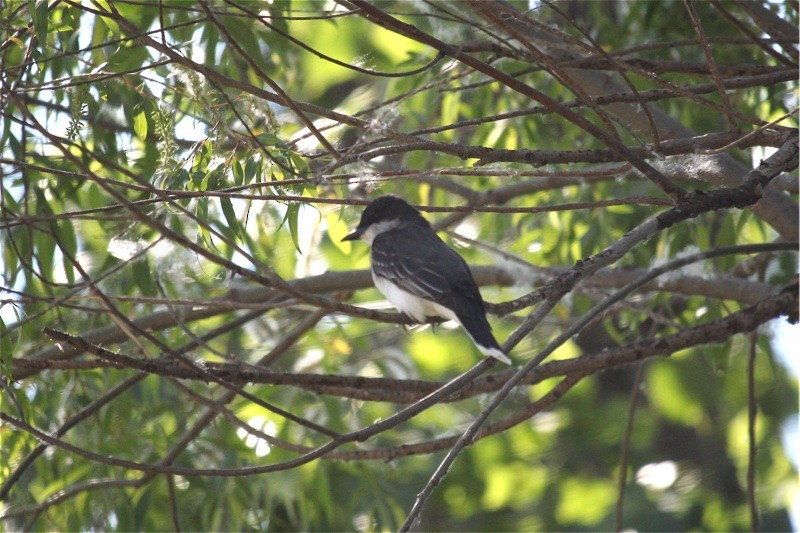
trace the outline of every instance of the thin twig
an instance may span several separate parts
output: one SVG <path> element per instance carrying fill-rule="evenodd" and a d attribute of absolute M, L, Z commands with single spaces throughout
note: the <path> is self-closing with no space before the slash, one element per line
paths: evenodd
<path fill-rule="evenodd" d="M 617 486 L 618 491 L 615 512 L 615 531 L 620 532 L 623 530 L 623 516 L 625 496 L 625 490 L 627 485 L 629 453 L 632 438 L 635 415 L 637 409 L 643 376 L 644 362 L 639 362 L 636 366 L 636 370 L 629 403 L 628 415 L 623 439 L 620 447 L 619 474 Z"/>

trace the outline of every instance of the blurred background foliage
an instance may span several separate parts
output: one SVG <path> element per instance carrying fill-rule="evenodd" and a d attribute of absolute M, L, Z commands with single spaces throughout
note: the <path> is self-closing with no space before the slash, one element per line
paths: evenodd
<path fill-rule="evenodd" d="M 313 303 L 270 292 L 263 300 L 244 300 L 264 287 L 241 271 L 314 281 L 327 272 L 367 269 L 367 245 L 339 241 L 357 223 L 360 200 L 391 192 L 419 205 L 445 208 L 426 214 L 472 265 L 494 265 L 515 283 L 485 283 L 484 299 L 501 303 L 528 293 L 580 260 L 599 252 L 666 207 L 662 191 L 616 156 L 586 157 L 607 148 L 603 141 L 496 80 L 364 16 L 347 3 L 282 1 L 154 2 L 96 0 L 89 3 L 32 1 L 2 3 L 2 292 L 3 413 L 81 450 L 137 463 L 204 469 L 237 469 L 283 462 L 328 441 L 327 437 L 210 380 L 182 380 L 102 363 L 93 353 L 60 355 L 47 326 L 132 358 L 261 364 L 279 372 L 446 381 L 480 360 L 464 333 L 447 325 L 405 331 L 398 325 L 315 308 Z M 763 530 L 788 530 L 790 504 L 798 498 L 797 470 L 781 437 L 797 434 L 797 384 L 764 327 L 751 336 L 732 335 L 725 343 L 693 346 L 663 359 L 605 369 L 585 378 L 543 413 L 468 447 L 428 503 L 419 526 L 422 530 L 743 530 L 753 526 L 748 504 L 748 360 L 755 349 L 755 498 Z M 4 419 L 0 465 L 4 528 L 11 530 L 396 530 L 447 448 L 403 455 L 403 446 L 459 435 L 488 402 L 486 394 L 439 404 L 403 424 L 297 468 L 255 475 L 179 475 L 106 463 L 57 447 L 42 447 L 35 433 Z M 697 136 L 726 132 L 742 135 L 791 114 L 748 144 L 712 146 L 747 171 L 778 146 L 768 133 L 796 127 L 796 40 L 782 40 L 777 26 L 797 27 L 797 3 L 690 2 L 703 30 L 693 27 L 686 2 L 661 0 L 591 1 L 502 3 L 553 28 L 571 50 L 601 49 L 626 62 L 624 90 L 665 91 L 648 105 Z M 664 156 L 653 135 L 592 110 L 579 95 L 594 89 L 563 73 L 603 71 L 620 83 L 622 68 L 600 65 L 601 55 L 567 60 L 558 47 L 540 46 L 558 69 L 541 62 L 471 2 L 375 2 L 380 10 L 474 56 L 562 103 L 602 129 L 612 124 L 626 146 L 648 145 L 647 159 L 687 190 L 708 191 L 720 185 L 706 176 L 728 170 L 697 144 Z M 723 287 L 731 279 L 753 283 L 749 298 L 721 297 L 685 289 L 650 289 L 617 304 L 550 357 L 565 360 L 720 319 L 755 303 L 758 290 L 777 291 L 797 273 L 795 252 L 719 256 L 680 272 Z M 639 243 L 614 268 L 644 271 L 683 254 L 726 246 L 796 240 L 751 210 L 712 211 Z M 294 386 L 237 383 L 251 395 L 337 433 L 357 430 L 395 413 L 401 403 L 342 397 Z M 568 295 L 511 353 L 517 364 L 525 363 L 613 289 L 584 283 Z M 552 390 L 558 379 L 519 388 L 491 419 L 500 421 Z M 324 290 L 335 300 L 384 309 L 376 290 L 355 284 Z M 530 309 L 491 319 L 497 339 L 508 339 Z M 777 193 L 796 208 L 797 184 L 792 177 L 777 180 Z M 516 212 L 489 209 L 464 217 L 450 207 L 517 207 Z M 511 151 L 483 165 L 477 147 Z M 712 77 L 701 39 L 708 40 L 718 72 Z M 736 87 L 723 95 L 712 86 L 721 79 Z M 676 136 L 656 118 L 662 141 Z M 34 372 L 20 360 L 48 362 Z M 124 332 L 116 337 L 96 337 L 97 331 Z M 518 155 L 535 149 L 540 161 Z M 567 204 L 577 208 L 528 210 Z M 628 483 L 618 488 L 621 467 Z"/>

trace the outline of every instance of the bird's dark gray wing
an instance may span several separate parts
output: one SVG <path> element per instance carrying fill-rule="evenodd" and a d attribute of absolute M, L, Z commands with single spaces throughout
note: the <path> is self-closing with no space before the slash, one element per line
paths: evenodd
<path fill-rule="evenodd" d="M 373 272 L 378 276 L 389 280 L 402 289 L 416 296 L 438 303 L 453 311 L 474 341 L 486 353 L 509 363 L 505 356 L 497 357 L 504 353 L 491 332 L 491 326 L 486 318 L 483 300 L 467 264 L 461 256 L 448 246 L 432 231 L 416 227 L 402 226 L 379 235 L 373 240 L 371 255 Z"/>
<path fill-rule="evenodd" d="M 458 313 L 461 307 L 458 296 L 462 294 L 468 298 L 476 296 L 480 297 L 466 262 L 453 250 L 449 247 L 432 231 L 415 227 L 402 227 L 384 233 L 375 238 L 371 250 L 372 267 L 375 274 L 391 281 L 404 290 L 417 296 L 442 304 Z"/>

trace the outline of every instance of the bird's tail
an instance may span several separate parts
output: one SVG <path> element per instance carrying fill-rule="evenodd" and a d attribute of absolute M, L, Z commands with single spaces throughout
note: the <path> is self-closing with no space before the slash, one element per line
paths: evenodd
<path fill-rule="evenodd" d="M 485 317 L 484 313 L 464 313 L 457 316 L 459 322 L 478 348 L 485 356 L 492 357 L 506 364 L 511 365 L 511 361 L 504 352 L 492 334 L 490 325 Z"/>

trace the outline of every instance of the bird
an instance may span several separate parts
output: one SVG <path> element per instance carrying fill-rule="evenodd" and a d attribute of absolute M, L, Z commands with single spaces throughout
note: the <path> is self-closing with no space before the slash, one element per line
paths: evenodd
<path fill-rule="evenodd" d="M 443 241 L 417 209 L 398 196 L 384 194 L 367 205 L 355 230 L 344 237 L 342 241 L 364 240 L 371 248 L 371 273 L 376 288 L 401 312 L 417 322 L 424 323 L 430 318 L 443 318 L 460 324 L 483 355 L 510 365 L 511 361 L 493 336 L 486 314 L 483 300 L 466 261 Z"/>

